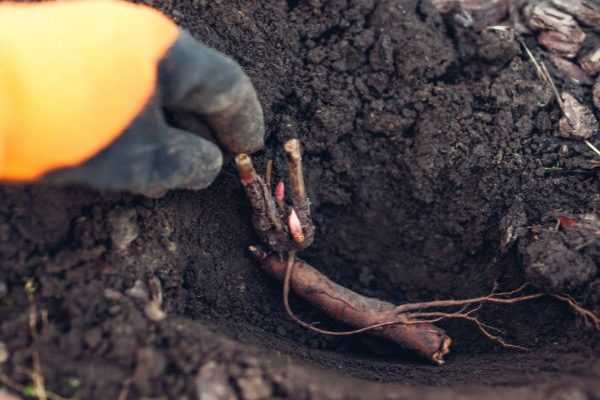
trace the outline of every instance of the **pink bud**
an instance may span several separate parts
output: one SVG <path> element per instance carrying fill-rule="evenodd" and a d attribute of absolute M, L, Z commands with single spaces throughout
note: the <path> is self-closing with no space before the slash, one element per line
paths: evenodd
<path fill-rule="evenodd" d="M 290 234 L 295 242 L 299 244 L 303 243 L 305 238 L 302 229 L 300 221 L 293 207 L 289 216 L 288 223 Z"/>
<path fill-rule="evenodd" d="M 285 193 L 285 187 L 283 181 L 281 181 L 276 185 L 275 192 L 275 197 L 276 201 L 281 203 L 282 202 L 284 201 Z"/>

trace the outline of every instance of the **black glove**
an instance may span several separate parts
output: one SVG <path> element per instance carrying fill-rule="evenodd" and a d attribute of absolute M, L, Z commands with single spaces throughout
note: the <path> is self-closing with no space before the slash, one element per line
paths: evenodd
<path fill-rule="evenodd" d="M 57 170 L 47 173 L 41 180 L 50 183 L 82 183 L 101 189 L 124 190 L 155 197 L 160 196 L 170 189 L 204 189 L 212 183 L 221 169 L 223 156 L 216 142 L 232 153 L 253 153 L 264 146 L 264 123 L 262 109 L 251 81 L 235 61 L 200 43 L 188 33 L 181 30 L 176 41 L 158 64 L 158 79 L 154 95 L 133 122 L 106 148 L 79 166 Z M 187 125 L 178 129 L 166 123 L 165 112 L 172 112 L 187 117 L 177 119 Z"/>

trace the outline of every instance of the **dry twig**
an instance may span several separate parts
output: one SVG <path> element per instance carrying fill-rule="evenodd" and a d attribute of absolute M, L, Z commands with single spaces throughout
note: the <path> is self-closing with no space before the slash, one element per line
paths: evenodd
<path fill-rule="evenodd" d="M 7 387 L 16 392 L 20 393 L 25 396 L 29 392 L 28 387 L 17 382 L 13 380 L 9 377 L 3 374 L 0 374 L 0 382 Z M 54 393 L 47 391 L 46 393 L 47 399 L 52 400 L 69 400 Z M 37 393 L 36 396 L 37 398 Z"/>
<path fill-rule="evenodd" d="M 35 287 L 33 281 L 29 280 L 26 284 L 25 289 L 30 306 L 29 315 L 29 323 L 30 333 L 33 341 L 34 349 L 32 354 L 33 370 L 31 376 L 35 395 L 40 400 L 45 400 L 49 397 L 47 395 L 39 353 L 37 350 L 37 325 L 38 317 L 37 308 L 34 297 Z"/>
<path fill-rule="evenodd" d="M 33 389 L 33 395 L 39 400 L 69 400 L 61 396 L 46 389 L 41 363 L 40 355 L 36 348 L 38 333 L 38 324 L 39 316 L 34 297 L 35 289 L 35 284 L 32 280 L 28 280 L 25 285 L 25 290 L 29 304 L 28 323 L 31 337 L 33 341 L 32 362 L 33 370 L 25 370 L 27 374 L 31 377 Z M 28 388 L 4 374 L 0 374 L 0 382 L 9 388 L 26 396 L 28 393 Z M 47 314 L 42 312 L 42 320 L 47 323 Z"/>
<path fill-rule="evenodd" d="M 302 205 L 308 203 L 308 201 L 305 188 L 303 172 L 302 159 L 300 147 L 300 143 L 298 139 L 291 139 L 284 145 L 284 149 L 288 157 L 288 167 L 290 183 L 292 190 L 292 200 L 295 205 Z"/>

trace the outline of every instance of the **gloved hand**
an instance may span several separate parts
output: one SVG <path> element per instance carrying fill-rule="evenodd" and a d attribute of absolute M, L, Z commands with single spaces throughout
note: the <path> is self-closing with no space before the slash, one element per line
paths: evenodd
<path fill-rule="evenodd" d="M 0 181 L 12 182 L 80 183 L 103 189 L 124 190 L 155 196 L 175 188 L 202 189 L 211 184 L 221 169 L 222 151 L 206 136 L 213 136 L 219 144 L 234 153 L 258 151 L 263 146 L 264 132 L 263 114 L 252 83 L 236 62 L 199 42 L 160 13 L 148 7 L 112 0 L 82 0 L 32 4 L 0 3 Z M 188 113 L 190 125 L 207 127 L 203 133 L 173 128 L 165 120 L 165 110 Z"/>

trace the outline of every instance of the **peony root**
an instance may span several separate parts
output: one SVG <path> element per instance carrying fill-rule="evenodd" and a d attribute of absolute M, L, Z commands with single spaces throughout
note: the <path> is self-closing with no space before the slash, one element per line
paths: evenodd
<path fill-rule="evenodd" d="M 600 317 L 578 305 L 574 299 L 564 294 L 547 294 L 543 293 L 523 294 L 526 285 L 512 291 L 498 293 L 494 291 L 488 295 L 470 299 L 434 301 L 397 305 L 361 295 L 333 282 L 313 267 L 295 257 L 295 253 L 310 246 L 314 239 L 314 226 L 311 218 L 310 205 L 304 183 L 300 142 L 294 138 L 283 145 L 286 156 L 291 201 L 287 201 L 284 183 L 280 181 L 273 190 L 271 185 L 272 163 L 268 163 L 265 179 L 257 174 L 248 155 L 242 153 L 235 158 L 242 183 L 253 210 L 253 224 L 264 244 L 269 248 L 268 252 L 253 246 L 249 249 L 264 271 L 283 282 L 283 303 L 290 318 L 307 329 L 326 335 L 345 336 L 366 332 L 383 337 L 414 351 L 437 365 L 444 364 L 444 356 L 449 353 L 452 340 L 444 331 L 433 324 L 445 319 L 461 319 L 473 323 L 485 337 L 507 348 L 527 350 L 523 347 L 508 343 L 502 338 L 500 330 L 481 321 L 474 315 L 484 303 L 512 304 L 536 299 L 545 296 L 550 296 L 565 303 L 589 325 L 600 331 Z M 331 317 L 354 328 L 348 331 L 332 331 L 319 328 L 303 321 L 293 313 L 289 304 L 290 290 L 317 307 Z M 448 308 L 458 310 L 449 312 L 439 311 Z"/>
<path fill-rule="evenodd" d="M 408 349 L 412 349 L 427 359 L 439 365 L 444 364 L 444 357 L 449 351 L 452 341 L 443 330 L 429 323 L 412 321 L 406 316 L 396 313 L 396 308 L 393 304 L 358 294 L 332 281 L 308 264 L 296 258 L 292 262 L 293 269 L 290 279 L 291 289 L 298 295 L 311 303 L 333 318 L 358 329 L 354 331 L 342 332 L 335 332 L 320 330 L 298 320 L 303 325 L 329 335 L 349 335 L 369 330 L 374 334 L 388 339 L 400 344 Z M 275 255 L 270 255 L 255 247 L 251 247 L 250 251 L 260 263 L 261 268 L 272 277 L 283 281 L 288 267 L 288 261 Z"/>

